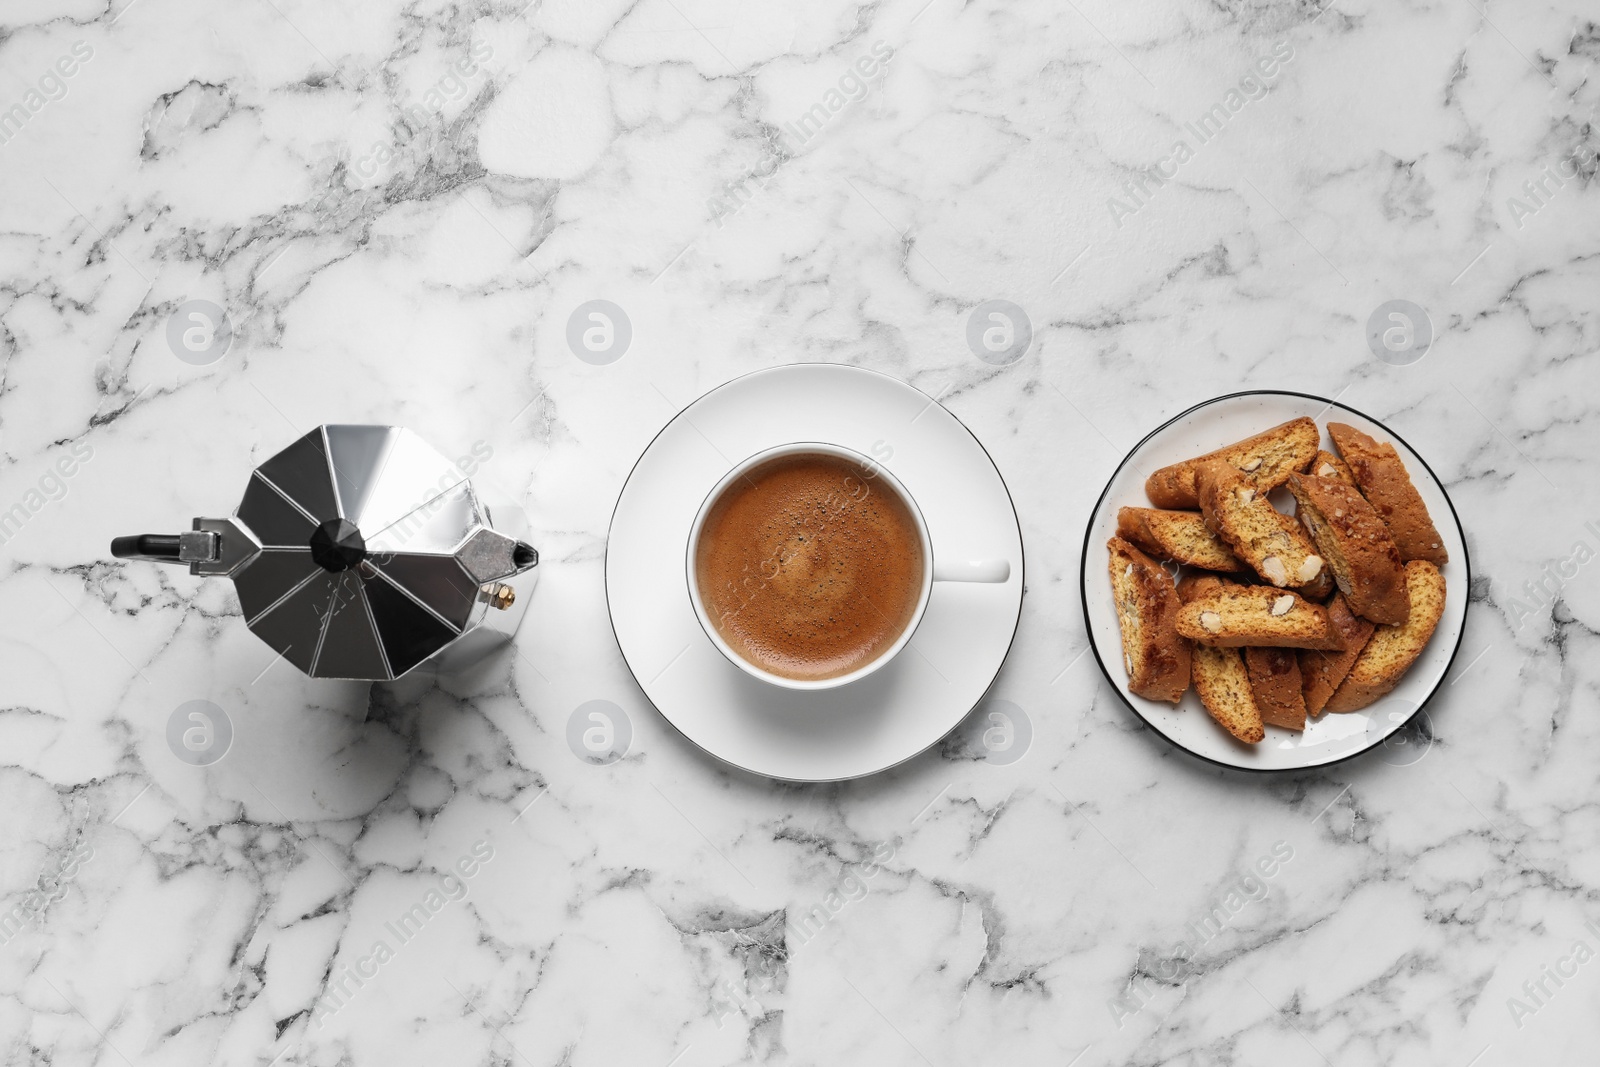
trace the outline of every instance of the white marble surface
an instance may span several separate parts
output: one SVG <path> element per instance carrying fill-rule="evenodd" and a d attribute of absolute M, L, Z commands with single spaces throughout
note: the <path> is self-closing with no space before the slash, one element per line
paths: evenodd
<path fill-rule="evenodd" d="M 23 506 L 0 554 L 0 903 L 28 921 L 0 947 L 0 1059 L 9 1064 L 599 1064 L 862 1063 L 1499 1064 L 1591 1062 L 1600 1032 L 1600 895 L 1595 448 L 1600 445 L 1595 164 L 1600 31 L 1584 3 L 1114 3 L 743 4 L 705 0 L 438 5 L 17 1 L 1 12 L 0 507 Z M 734 774 L 688 747 L 646 704 L 622 662 L 605 615 L 601 567 L 610 508 L 635 456 L 679 406 L 736 373 L 806 359 L 869 365 L 935 393 L 981 437 L 1012 486 L 1028 548 L 1029 585 L 1018 642 L 994 689 L 1034 724 L 1026 757 L 1002 767 L 936 749 L 881 778 L 802 789 Z M 1299 778 L 1245 778 L 1194 762 L 1139 728 L 1085 656 L 1076 574 L 1082 526 L 1108 471 L 1146 430 L 1200 399 L 1244 386 L 1316 391 L 1388 420 L 1441 472 L 1463 516 L 1479 577 L 1457 672 L 1428 709 L 1436 741 L 1418 763 L 1371 758 Z M 480 481 L 529 504 L 545 571 L 517 649 L 467 682 L 308 683 L 245 630 L 229 583 L 105 558 L 108 538 L 230 511 L 255 463 L 321 421 L 402 422 L 452 455 L 490 446 Z M 1366 318 L 1395 297 L 1425 306 L 1440 337 L 1421 363 L 1390 367 L 1367 351 Z M 963 340 L 971 308 L 996 297 L 1022 305 L 1036 329 L 1030 353 L 1006 368 L 978 361 Z M 164 739 L 172 710 L 197 698 L 223 707 L 236 733 L 228 755 L 205 769 L 178 761 Z M 224 306 L 236 336 L 222 361 L 197 368 L 169 350 L 167 318 L 190 298 Z M 564 742 L 573 709 L 598 698 L 626 710 L 634 742 L 621 763 L 588 766 Z M 580 362 L 565 344 L 567 316 L 591 298 L 625 308 L 634 340 L 614 364 Z M 1215 101 L 1228 122 L 1138 203 L 1125 193 Z M 1227 110 L 1229 90 L 1276 49 L 1270 90 Z M 418 902 L 431 918 L 404 944 L 386 927 Z M 1522 187 L 1571 158 L 1571 178 L 1532 200 Z M 848 72 L 879 43 L 890 55 L 857 90 Z M 787 126 L 821 102 L 826 120 L 803 145 Z M 807 938 L 792 925 L 818 905 L 830 920 Z M 1194 932 L 1221 901 L 1221 930 Z"/>

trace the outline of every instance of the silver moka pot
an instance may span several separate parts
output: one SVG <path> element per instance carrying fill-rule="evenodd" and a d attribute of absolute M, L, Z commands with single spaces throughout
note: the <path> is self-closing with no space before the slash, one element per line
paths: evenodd
<path fill-rule="evenodd" d="M 327 425 L 315 429 L 256 468 L 232 518 L 194 518 L 192 531 L 174 535 L 133 535 L 112 540 L 115 557 L 188 564 L 192 574 L 232 577 L 248 628 L 306 674 L 318 678 L 393 680 L 428 660 L 446 671 L 464 666 L 513 636 L 537 577 L 538 552 L 523 540 L 528 524 L 519 507 L 496 505 L 497 529 L 461 468 L 406 429 L 393 425 Z"/>

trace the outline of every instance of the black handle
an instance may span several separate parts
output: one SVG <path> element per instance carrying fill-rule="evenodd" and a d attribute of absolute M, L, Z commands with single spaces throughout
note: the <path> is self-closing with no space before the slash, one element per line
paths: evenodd
<path fill-rule="evenodd" d="M 176 563 L 180 562 L 180 536 L 174 535 L 141 534 L 113 538 L 110 551 L 114 557 Z"/>
<path fill-rule="evenodd" d="M 519 540 L 514 547 L 513 556 L 513 563 L 521 570 L 525 570 L 537 565 L 539 560 L 539 555 L 536 549 L 525 542 Z"/>

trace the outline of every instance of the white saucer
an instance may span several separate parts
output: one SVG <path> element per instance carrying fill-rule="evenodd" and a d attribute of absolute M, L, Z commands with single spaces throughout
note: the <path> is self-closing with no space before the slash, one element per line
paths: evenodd
<path fill-rule="evenodd" d="M 680 412 L 653 440 L 630 473 L 614 511 L 606 551 L 606 590 L 612 624 L 625 661 L 648 698 L 681 734 L 720 760 L 757 774 L 793 781 L 833 781 L 871 774 L 903 762 L 931 746 L 962 721 L 988 690 L 1009 651 L 1020 617 L 1024 572 L 1020 526 L 1006 486 L 986 451 L 959 421 L 932 398 L 895 378 L 859 368 L 828 364 L 800 364 L 755 372 L 713 389 Z M 699 624 L 690 603 L 685 565 L 688 532 L 702 501 L 725 472 L 747 457 L 775 445 L 804 440 L 832 441 L 878 459 L 913 495 L 929 526 L 936 558 L 1008 560 L 1012 576 L 1000 584 L 937 583 L 914 639 L 892 662 L 860 682 L 816 692 L 783 691 L 743 673 L 718 652 Z"/>
<path fill-rule="evenodd" d="M 1432 736 L 1425 719 L 1412 720 L 1444 680 L 1463 636 L 1471 574 L 1465 539 L 1455 511 L 1441 483 L 1420 456 L 1389 428 L 1353 409 L 1323 398 L 1290 392 L 1256 391 L 1220 397 L 1195 406 L 1154 430 L 1135 447 L 1113 475 L 1090 518 L 1084 550 L 1080 583 L 1088 635 L 1102 670 L 1129 707 L 1170 742 L 1206 760 L 1226 766 L 1259 771 L 1299 770 L 1328 765 L 1380 747 L 1386 763 L 1408 763 L 1420 758 Z M 1151 507 L 1143 489 L 1146 477 L 1159 468 L 1204 453 L 1302 415 L 1314 418 L 1323 432 L 1323 448 L 1333 451 L 1325 430 L 1329 420 L 1343 422 L 1394 445 L 1439 532 L 1450 560 L 1441 570 L 1446 582 L 1445 611 L 1428 645 L 1392 693 L 1360 712 L 1322 714 L 1300 734 L 1269 726 L 1263 741 L 1253 746 L 1238 743 L 1209 716 L 1192 688 L 1177 706 L 1132 695 L 1121 655 L 1119 626 L 1108 574 L 1109 554 L 1105 544 L 1116 530 L 1119 506 Z M 1281 509 L 1292 512 L 1293 502 L 1284 489 L 1272 496 Z"/>

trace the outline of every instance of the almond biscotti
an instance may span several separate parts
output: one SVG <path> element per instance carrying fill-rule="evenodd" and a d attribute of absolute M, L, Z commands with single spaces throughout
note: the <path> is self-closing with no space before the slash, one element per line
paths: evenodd
<path fill-rule="evenodd" d="M 1146 494 L 1153 505 L 1165 509 L 1193 509 L 1199 504 L 1196 465 L 1213 460 L 1225 462 L 1244 474 L 1255 489 L 1264 494 L 1284 483 L 1290 473 L 1305 469 L 1319 448 L 1320 431 L 1312 418 L 1301 417 L 1207 454 L 1156 470 L 1146 481 Z"/>
<path fill-rule="evenodd" d="M 1392 690 L 1426 646 L 1443 614 L 1446 594 L 1445 582 L 1437 567 L 1428 561 L 1414 560 L 1405 565 L 1410 604 L 1407 622 L 1398 626 L 1378 626 L 1341 683 L 1325 705 L 1330 712 L 1347 712 L 1367 707 Z"/>
<path fill-rule="evenodd" d="M 1324 606 L 1309 602 L 1292 592 L 1265 586 L 1242 586 L 1224 584 L 1220 591 L 1185 602 L 1178 611 L 1175 624 L 1178 634 L 1204 645 L 1222 647 L 1282 647 L 1334 649 L 1343 647 L 1341 638 L 1331 628 Z"/>
<path fill-rule="evenodd" d="M 1399 625 L 1406 620 L 1409 604 L 1403 563 L 1388 530 L 1375 509 L 1355 487 L 1337 479 L 1292 474 L 1287 484 L 1297 503 L 1299 516 L 1332 573 L 1351 610 L 1376 624 Z"/>
<path fill-rule="evenodd" d="M 1340 454 L 1348 464 L 1357 485 L 1388 527 L 1403 562 L 1421 559 L 1442 567 L 1448 561 L 1448 553 L 1422 499 L 1392 444 L 1381 442 L 1347 424 L 1330 422 L 1327 428 Z"/>
<path fill-rule="evenodd" d="M 1344 644 L 1343 650 L 1300 650 L 1299 655 L 1304 700 L 1307 712 L 1314 717 L 1320 715 L 1374 632 L 1375 624 L 1354 614 L 1341 594 L 1336 594 L 1327 607 L 1331 628 L 1339 634 Z"/>
<path fill-rule="evenodd" d="M 1207 526 L 1202 515 L 1198 512 L 1161 510 L 1135 507 L 1121 507 L 1118 513 L 1118 535 L 1148 553 L 1186 565 L 1219 572 L 1238 572 L 1248 569 Z"/>
<path fill-rule="evenodd" d="M 1227 463 L 1213 460 L 1196 466 L 1199 500 L 1205 519 L 1234 552 L 1266 580 L 1279 587 L 1292 587 L 1315 599 L 1330 593 L 1333 582 L 1311 541 L 1296 520 L 1278 511 L 1264 493 L 1254 487 L 1243 475 Z"/>
<path fill-rule="evenodd" d="M 1256 701 L 1243 655 L 1238 649 L 1195 645 L 1192 650 L 1191 663 L 1192 681 L 1203 705 L 1215 721 L 1237 739 L 1247 744 L 1257 744 L 1264 738 L 1263 719 Z M 1214 576 L 1187 576 L 1178 586 L 1179 598 L 1184 601 L 1215 595 L 1231 585 Z"/>
<path fill-rule="evenodd" d="M 1335 478 L 1355 488 L 1356 483 L 1347 465 L 1333 453 L 1319 449 L 1308 469 L 1310 474 L 1320 477 Z M 1306 528 L 1306 533 L 1311 537 L 1311 532 L 1303 514 L 1297 514 L 1297 517 Z"/>
<path fill-rule="evenodd" d="M 1203 705 L 1214 720 L 1238 740 L 1247 744 L 1257 744 L 1264 738 L 1263 719 L 1252 690 L 1247 670 L 1240 649 L 1197 646 L 1193 650 L 1192 681 Z"/>
<path fill-rule="evenodd" d="M 1115 536 L 1108 541 L 1109 569 L 1119 622 L 1124 663 L 1128 673 L 1130 691 L 1153 700 L 1177 703 L 1188 687 L 1190 676 L 1190 644 L 1174 630 L 1174 619 L 1180 603 L 1171 577 L 1155 562 L 1126 540 Z"/>
<path fill-rule="evenodd" d="M 1297 651 L 1285 648 L 1248 647 L 1244 652 L 1248 676 L 1255 702 L 1264 723 L 1296 731 L 1304 731 L 1307 714 L 1302 688 L 1302 680 Z"/>

